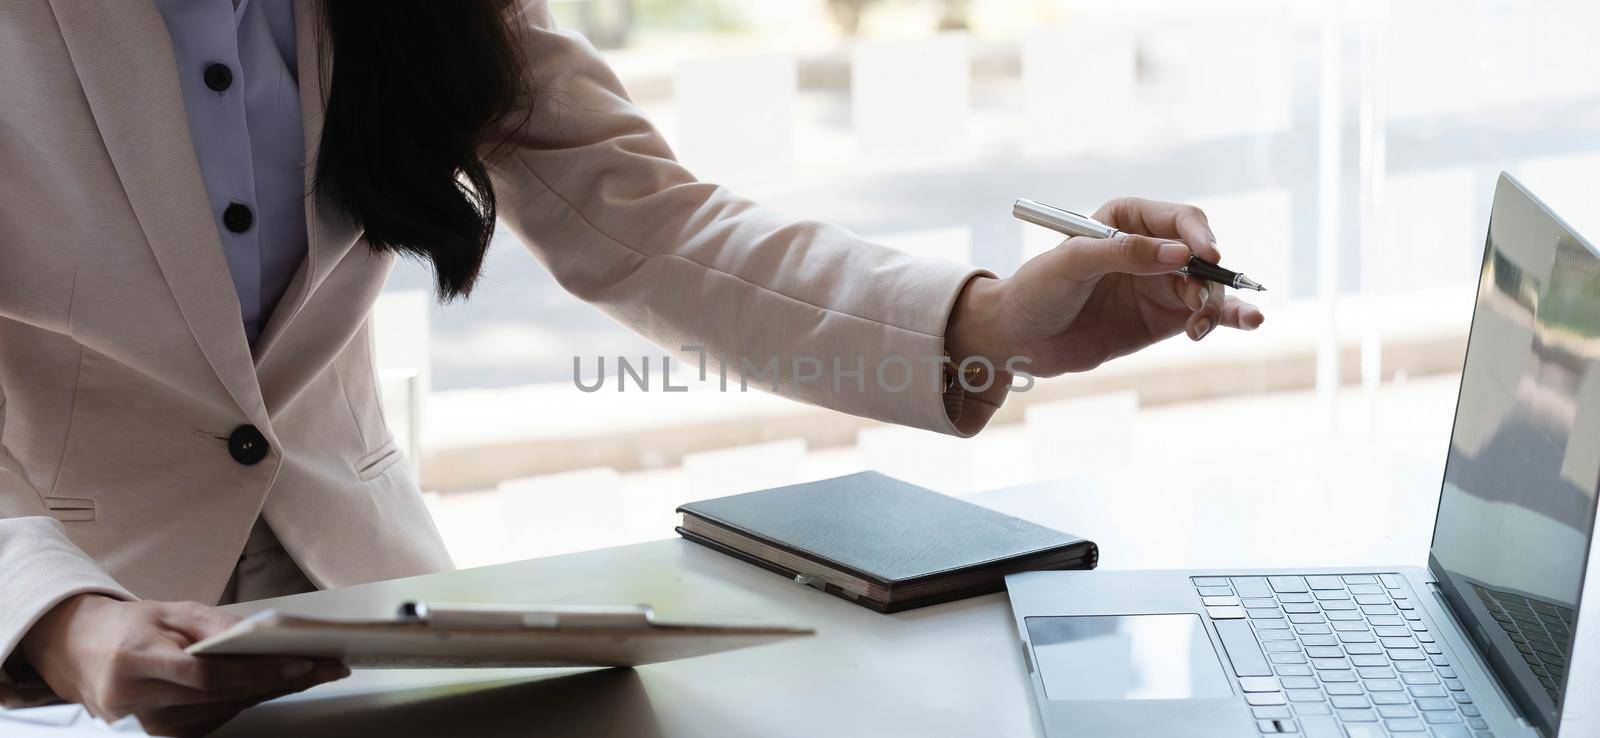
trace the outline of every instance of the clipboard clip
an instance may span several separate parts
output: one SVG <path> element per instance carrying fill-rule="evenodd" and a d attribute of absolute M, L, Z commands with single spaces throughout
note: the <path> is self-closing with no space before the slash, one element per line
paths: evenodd
<path fill-rule="evenodd" d="M 432 604 L 421 601 L 405 601 L 398 607 L 397 618 L 400 622 L 442 628 L 469 629 L 522 629 L 533 628 L 556 629 L 611 628 L 632 628 L 649 627 L 654 621 L 654 610 L 647 605 L 605 606 L 526 606 L 481 604 Z"/>

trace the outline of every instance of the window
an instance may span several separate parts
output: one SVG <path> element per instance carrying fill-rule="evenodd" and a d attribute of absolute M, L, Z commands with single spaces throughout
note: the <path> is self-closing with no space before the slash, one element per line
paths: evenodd
<path fill-rule="evenodd" d="M 1208 211 L 1227 263 L 1266 284 L 1267 325 L 1250 335 L 1220 331 L 1197 346 L 1179 338 L 1085 374 L 1050 380 L 1014 397 L 986 433 L 967 442 L 860 420 L 754 392 L 580 392 L 574 385 L 574 356 L 591 376 L 597 357 L 660 360 L 665 354 L 563 292 L 507 231 L 498 235 L 481 288 L 464 304 L 432 305 L 427 274 L 413 263 L 397 267 L 377 317 L 391 419 L 414 449 L 424 487 L 458 563 L 469 565 L 673 536 L 673 508 L 684 501 L 873 468 L 953 494 L 1200 458 L 1220 471 L 1291 449 L 1377 449 L 1414 459 L 1424 480 L 1442 464 L 1494 179 L 1503 168 L 1517 175 L 1582 230 L 1600 235 L 1592 195 L 1600 186 L 1600 81 L 1584 59 L 1600 6 L 1579 0 L 1531 4 L 1497 0 L 1426 0 L 1300 3 L 1245 0 L 1102 2 L 1080 0 L 556 0 L 560 22 L 590 35 L 690 168 L 791 216 L 835 221 L 873 240 L 924 256 L 976 263 L 1005 275 L 1059 238 L 1010 218 L 1009 203 L 1020 195 L 1083 211 L 1124 194 L 1197 203 Z M 1430 516 L 1435 489 L 1425 484 L 1396 514 Z M 1392 543 L 1421 554 L 1427 525 L 1415 525 L 1417 539 Z"/>

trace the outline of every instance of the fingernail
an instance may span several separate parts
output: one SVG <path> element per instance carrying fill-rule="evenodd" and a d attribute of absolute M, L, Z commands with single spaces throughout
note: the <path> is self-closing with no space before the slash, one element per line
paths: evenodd
<path fill-rule="evenodd" d="M 1213 329 L 1215 324 L 1210 318 L 1204 318 L 1196 324 L 1196 340 L 1204 339 Z"/>
<path fill-rule="evenodd" d="M 1209 285 L 1202 284 L 1199 289 L 1199 297 L 1202 304 L 1208 302 L 1211 292 Z"/>
<path fill-rule="evenodd" d="M 312 671 L 315 667 L 314 661 L 306 660 L 298 660 L 288 663 L 283 667 L 282 674 L 285 679 L 294 679 L 305 675 Z"/>
<path fill-rule="evenodd" d="M 1157 259 L 1162 263 L 1176 265 L 1181 264 L 1187 260 L 1190 254 L 1189 250 L 1185 245 L 1178 243 L 1163 243 L 1158 248 Z"/>

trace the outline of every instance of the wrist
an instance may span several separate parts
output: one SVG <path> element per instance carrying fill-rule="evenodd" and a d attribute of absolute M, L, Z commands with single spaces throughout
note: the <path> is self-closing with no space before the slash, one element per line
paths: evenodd
<path fill-rule="evenodd" d="M 982 429 L 993 416 L 1009 392 L 1012 376 L 1006 368 L 1014 351 L 1007 341 L 1001 314 L 1006 281 L 982 275 L 969 279 L 958 296 L 948 322 L 945 337 L 945 351 L 960 383 L 945 394 L 946 411 L 960 436 L 970 436 Z"/>
<path fill-rule="evenodd" d="M 96 593 L 85 593 L 72 596 L 58 603 L 44 614 L 24 635 L 18 645 L 18 650 L 28 666 L 42 673 L 43 667 L 52 654 L 60 650 L 59 643 L 70 628 L 74 619 L 108 605 L 115 604 L 118 600 Z"/>
<path fill-rule="evenodd" d="M 1007 345 L 1001 317 L 1001 306 L 1006 280 L 980 275 L 969 279 L 958 296 L 948 321 L 945 338 L 945 348 L 952 361 L 958 364 L 969 359 L 980 358 L 988 361 L 992 366 L 1003 367 L 1012 353 Z"/>

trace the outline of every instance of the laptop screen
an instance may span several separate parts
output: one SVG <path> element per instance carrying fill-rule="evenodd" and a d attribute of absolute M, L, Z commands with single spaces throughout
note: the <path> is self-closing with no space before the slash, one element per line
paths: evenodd
<path fill-rule="evenodd" d="M 1510 177 L 1503 175 L 1496 191 L 1429 564 L 1455 610 L 1528 719 L 1548 737 L 1557 731 L 1577 609 L 1595 520 L 1597 483 L 1600 479 L 1600 255 Z"/>

